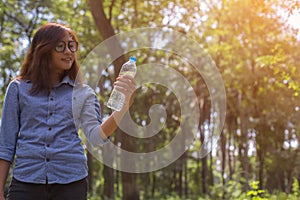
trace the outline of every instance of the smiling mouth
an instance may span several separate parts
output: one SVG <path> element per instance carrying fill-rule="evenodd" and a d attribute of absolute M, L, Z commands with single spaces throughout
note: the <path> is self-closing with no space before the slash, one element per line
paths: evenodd
<path fill-rule="evenodd" d="M 69 62 L 71 62 L 74 61 L 70 58 L 63 58 L 62 61 Z"/>

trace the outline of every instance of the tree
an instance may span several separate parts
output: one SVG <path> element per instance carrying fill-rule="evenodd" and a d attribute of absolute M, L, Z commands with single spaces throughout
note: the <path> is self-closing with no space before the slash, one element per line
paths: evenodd
<path fill-rule="evenodd" d="M 300 165 L 299 149 L 300 111 L 299 99 L 300 89 L 299 42 L 296 38 L 297 32 L 289 27 L 278 12 L 296 12 L 299 7 L 298 1 L 242 0 L 229 1 L 225 0 L 186 1 L 182 0 L 170 1 L 126 1 L 122 0 L 106 1 L 90 0 L 88 4 L 83 1 L 41 1 L 31 0 L 21 1 L 7 0 L 0 3 L 0 35 L 1 99 L 3 99 L 5 90 L 10 78 L 16 76 L 35 28 L 47 21 L 56 21 L 70 25 L 77 33 L 80 43 L 79 59 L 83 61 L 93 48 L 103 41 L 118 33 L 141 27 L 168 27 L 198 41 L 214 60 L 225 83 L 227 99 L 226 123 L 217 147 L 205 157 L 201 157 L 200 149 L 205 145 L 206 133 L 214 127 L 211 110 L 211 98 L 205 82 L 194 70 L 177 55 L 157 49 L 140 49 L 135 52 L 139 57 L 139 63 L 157 62 L 174 69 L 186 77 L 195 90 L 199 101 L 200 115 L 197 134 L 194 142 L 180 158 L 165 168 L 150 173 L 136 174 L 122 173 L 100 163 L 88 152 L 89 165 L 90 199 L 99 198 L 99 192 L 103 198 L 144 199 L 159 199 L 171 197 L 198 199 L 199 197 L 217 199 L 235 199 L 242 198 L 241 189 L 248 191 L 251 181 L 259 181 L 259 189 L 266 189 L 270 192 L 280 190 L 290 194 L 294 180 L 300 181 L 298 169 Z M 134 152 L 149 152 L 157 150 L 166 145 L 173 138 L 180 123 L 180 106 L 175 95 L 164 86 L 148 84 L 138 90 L 131 114 L 135 122 L 141 126 L 150 123 L 148 109 L 155 104 L 161 104 L 166 108 L 168 114 L 164 128 L 157 135 L 146 140 L 128 137 L 119 130 L 111 139 L 114 143 L 121 143 L 123 149 Z M 125 54 L 112 63 L 114 70 L 106 70 L 98 81 L 101 67 L 91 61 L 83 66 L 87 83 L 93 86 L 98 80 L 96 91 L 100 92 L 99 96 L 104 119 L 111 111 L 103 104 L 108 99 L 113 83 L 121 65 L 125 60 Z M 108 47 L 111 57 L 122 50 L 119 42 Z M 102 62 L 103 66 L 111 64 Z M 103 152 L 107 157 L 111 154 Z M 171 82 L 177 84 L 176 79 Z"/>
<path fill-rule="evenodd" d="M 89 1 L 92 14 L 97 27 L 102 36 L 104 40 L 115 35 L 115 32 L 108 18 L 106 17 L 102 1 L 91 0 Z M 136 183 L 136 175 L 128 173 L 122 172 L 122 184 L 123 198 L 124 200 L 128 199 L 139 199 L 139 195 Z M 121 138 L 122 147 L 129 150 L 134 150 L 135 148 L 134 144 L 132 143 L 132 139 L 126 135 L 123 134 Z M 116 39 L 112 45 L 108 45 L 109 52 L 114 59 L 114 55 L 118 55 L 119 52 L 123 52 L 120 44 Z M 123 63 L 126 61 L 124 56 L 121 57 L 113 61 L 113 63 L 116 75 L 117 76 Z M 107 197 L 112 197 L 111 192 L 107 191 L 103 192 L 109 196 Z M 108 189 L 112 186 L 108 183 L 110 187 L 104 187 Z M 106 171 L 109 170 L 105 167 Z"/>

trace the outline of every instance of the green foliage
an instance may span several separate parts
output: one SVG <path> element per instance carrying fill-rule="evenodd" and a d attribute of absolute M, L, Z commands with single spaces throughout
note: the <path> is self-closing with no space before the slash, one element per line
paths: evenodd
<path fill-rule="evenodd" d="M 247 196 L 250 197 L 251 200 L 266 200 L 268 199 L 264 197 L 265 195 L 265 191 L 260 189 L 259 188 L 259 182 L 257 181 L 253 181 L 251 184 L 251 190 L 247 192 Z"/>
<path fill-rule="evenodd" d="M 300 199 L 300 192 L 299 181 L 298 183 L 297 179 L 294 179 L 292 188 L 292 192 L 295 197 L 299 197 Z"/>

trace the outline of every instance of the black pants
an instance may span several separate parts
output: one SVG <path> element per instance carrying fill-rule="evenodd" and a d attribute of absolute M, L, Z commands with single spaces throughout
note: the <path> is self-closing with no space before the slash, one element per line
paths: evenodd
<path fill-rule="evenodd" d="M 72 183 L 66 184 L 39 184 L 25 183 L 17 180 L 13 178 L 8 192 L 8 196 L 7 200 L 87 200 L 87 179 L 85 178 L 81 180 Z"/>

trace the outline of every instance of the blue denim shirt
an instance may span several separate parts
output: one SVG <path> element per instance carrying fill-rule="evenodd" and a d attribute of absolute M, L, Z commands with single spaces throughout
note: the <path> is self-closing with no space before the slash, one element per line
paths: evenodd
<path fill-rule="evenodd" d="M 78 128 L 82 127 L 87 140 L 93 145 L 101 145 L 108 141 L 103 141 L 99 134 L 99 127 L 101 123 L 100 108 L 97 98 L 93 90 L 88 85 L 76 86 L 70 78 L 66 76 L 63 81 L 54 87 L 49 95 L 42 92 L 35 95 L 30 94 L 29 91 L 32 85 L 30 81 L 15 80 L 10 83 L 7 90 L 3 107 L 2 114 L 0 138 L 0 158 L 12 162 L 16 157 L 13 173 L 14 178 L 23 182 L 38 183 L 45 183 L 47 179 L 49 184 L 56 183 L 64 184 L 79 180 L 87 176 L 87 161 L 82 144 L 82 142 L 78 135 Z"/>

